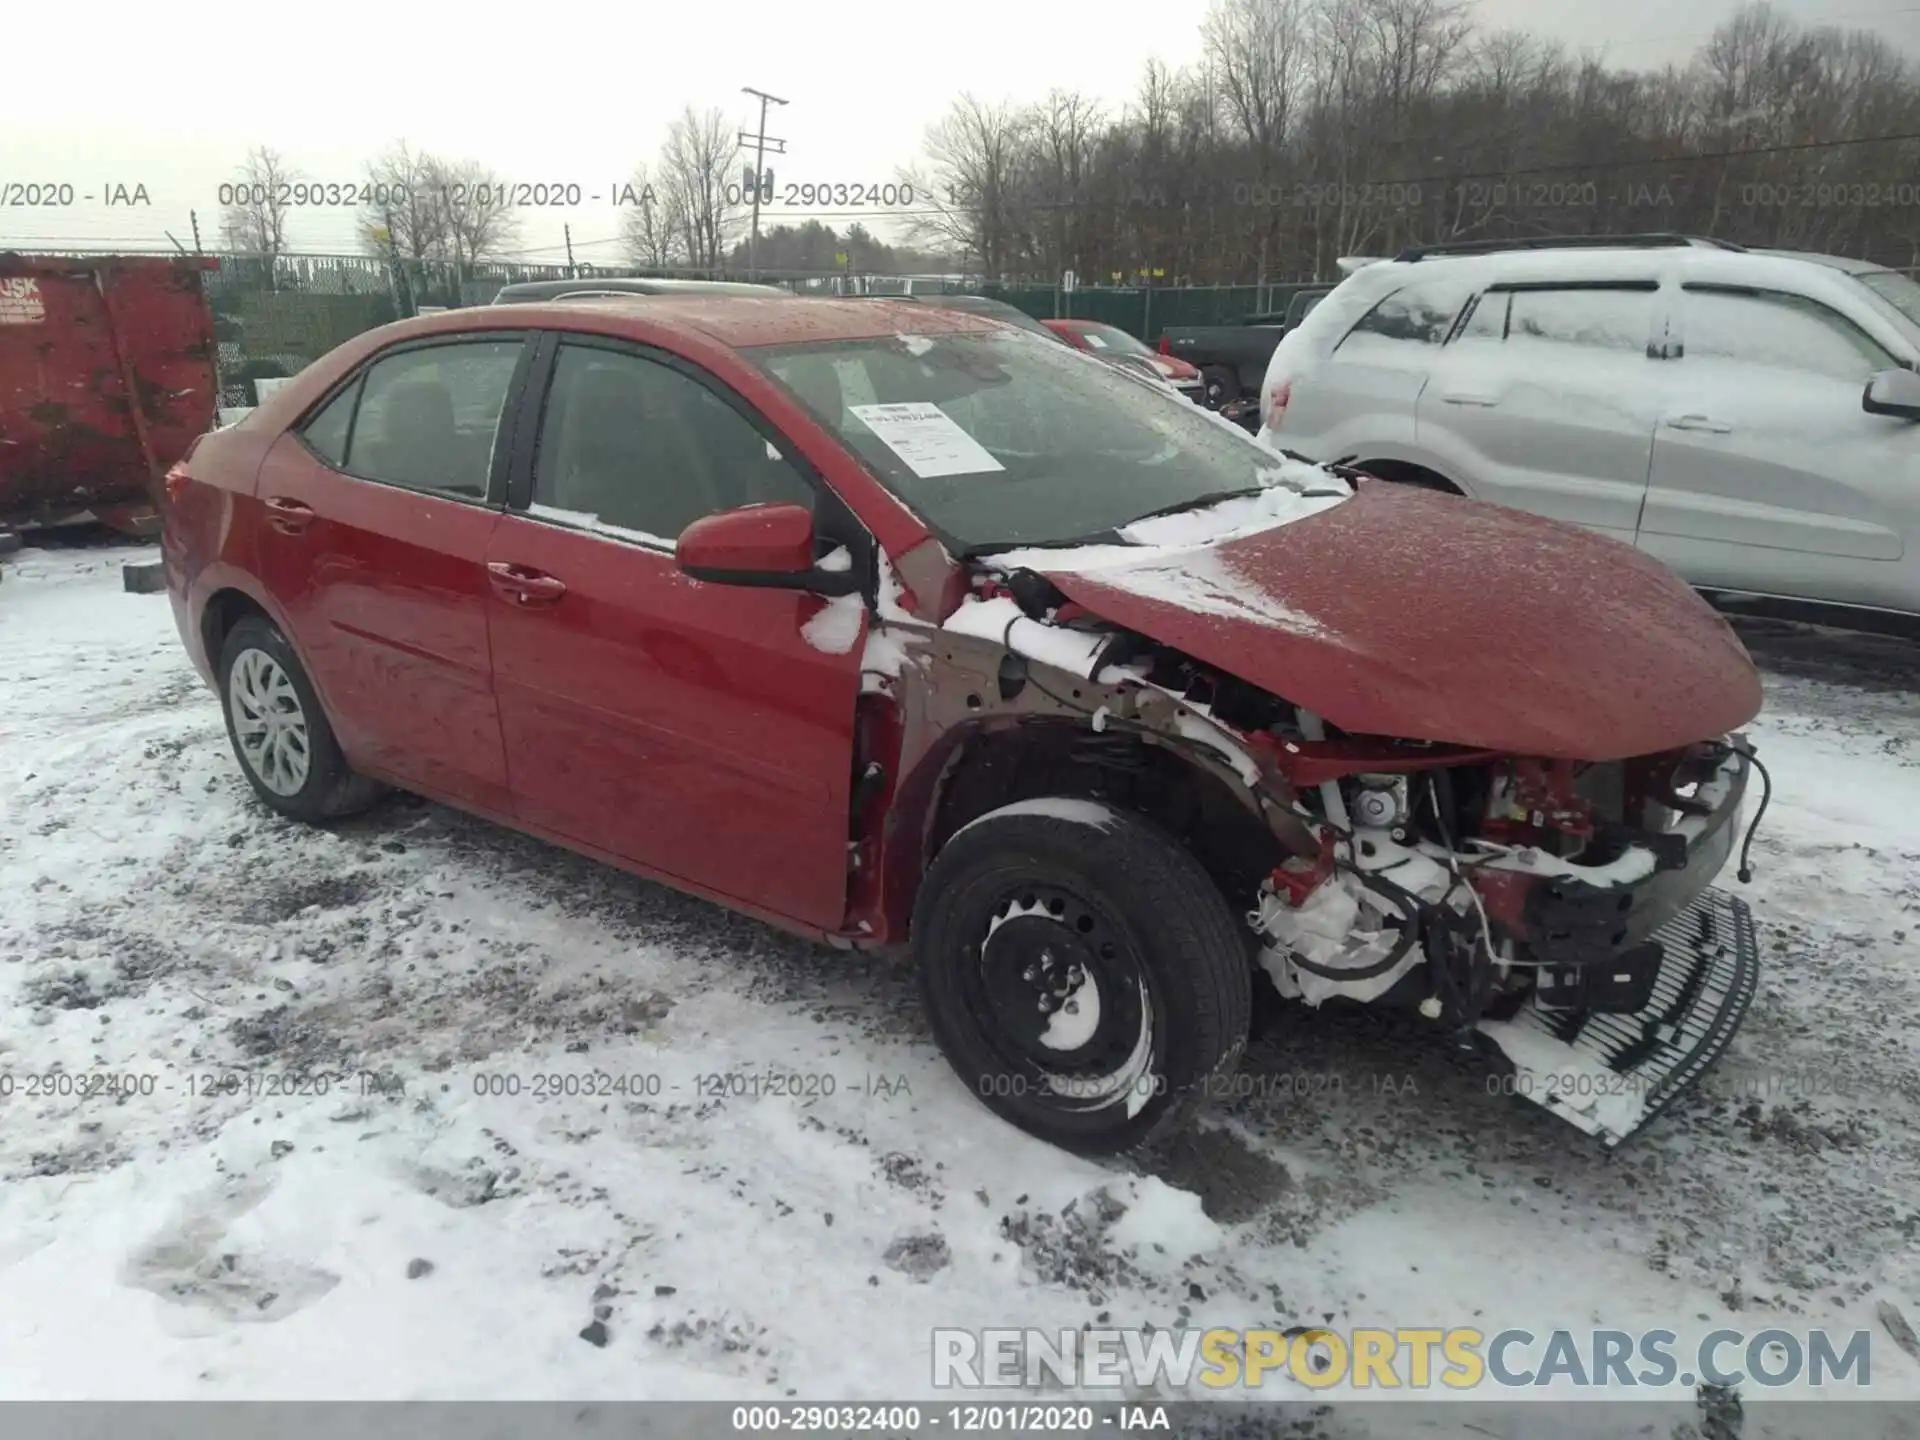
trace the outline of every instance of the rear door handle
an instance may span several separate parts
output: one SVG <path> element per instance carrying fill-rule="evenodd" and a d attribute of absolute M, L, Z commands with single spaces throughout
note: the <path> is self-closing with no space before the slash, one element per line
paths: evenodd
<path fill-rule="evenodd" d="M 1686 414 L 1667 418 L 1664 423 L 1668 428 L 1687 431 L 1696 431 L 1719 434 L 1731 433 L 1732 426 L 1701 414 Z"/>
<path fill-rule="evenodd" d="M 1484 407 L 1494 407 L 1500 402 L 1497 396 L 1480 392 L 1456 391 L 1443 391 L 1438 398 L 1448 404 Z"/>
<path fill-rule="evenodd" d="M 567 593 L 567 586 L 559 579 L 531 569 L 505 562 L 489 562 L 487 566 L 492 586 L 497 594 L 519 605 L 551 604 Z"/>
<path fill-rule="evenodd" d="M 284 497 L 275 496 L 267 498 L 264 502 L 270 526 L 280 533 L 292 535 L 304 532 L 317 518 L 316 512 L 304 503 Z"/>

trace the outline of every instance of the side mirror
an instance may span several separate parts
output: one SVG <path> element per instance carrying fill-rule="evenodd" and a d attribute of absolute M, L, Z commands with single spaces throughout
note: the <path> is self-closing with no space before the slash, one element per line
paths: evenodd
<path fill-rule="evenodd" d="M 855 592 L 860 582 L 852 570 L 826 570 L 817 565 L 813 514 L 804 506 L 778 503 L 753 505 L 709 515 L 692 523 L 681 533 L 676 545 L 676 561 L 682 572 L 698 580 L 720 584 L 801 590 L 831 596 Z"/>
<path fill-rule="evenodd" d="M 1862 407 L 1867 413 L 1887 415 L 1913 421 L 1920 421 L 1920 374 L 1904 369 L 1892 369 L 1876 373 L 1869 380 L 1863 394 Z"/>

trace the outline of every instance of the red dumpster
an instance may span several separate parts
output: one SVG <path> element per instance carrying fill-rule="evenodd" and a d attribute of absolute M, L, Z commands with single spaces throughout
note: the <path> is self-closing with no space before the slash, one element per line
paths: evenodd
<path fill-rule="evenodd" d="M 156 513 L 158 481 L 196 437 L 214 426 L 217 402 L 215 324 L 201 277 L 219 262 L 203 257 L 59 257 L 0 254 L 0 529 L 97 518 L 127 529 L 148 529 Z"/>

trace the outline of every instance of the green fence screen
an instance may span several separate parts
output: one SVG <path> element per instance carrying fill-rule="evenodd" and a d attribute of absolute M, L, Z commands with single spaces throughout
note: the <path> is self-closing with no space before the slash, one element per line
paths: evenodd
<path fill-rule="evenodd" d="M 1250 315 L 1284 311 L 1294 292 L 1313 287 L 1307 282 L 1180 288 L 1089 287 L 1069 291 L 1057 286 L 986 286 L 984 292 L 1040 319 L 1071 318 L 1095 320 L 1115 326 L 1150 344 L 1156 343 L 1162 331 L 1171 326 L 1236 324 Z"/>

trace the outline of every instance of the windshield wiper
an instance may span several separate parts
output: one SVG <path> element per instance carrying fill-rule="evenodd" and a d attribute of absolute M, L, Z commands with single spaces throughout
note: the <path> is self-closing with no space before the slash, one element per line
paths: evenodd
<path fill-rule="evenodd" d="M 1180 513 L 1263 491 L 1267 486 L 1256 485 L 1225 489 L 1167 505 L 1092 533 L 1074 537 L 1042 540 L 998 541 L 967 546 L 958 557 L 964 560 L 976 560 L 1012 549 L 1060 549 L 1103 544 L 1137 544 L 1122 533 L 1129 527 L 1149 519 Z"/>
<path fill-rule="evenodd" d="M 1155 509 L 1133 518 L 1113 528 L 1120 531 L 1146 520 L 1182 513 L 1220 503 L 1227 500 L 1261 492 L 1268 487 L 1257 483 L 1253 485 L 1217 491 Z"/>
<path fill-rule="evenodd" d="M 965 561 L 975 561 L 1003 552 L 1028 549 L 1066 549 L 1097 543 L 1118 543 L 1119 538 L 1115 530 L 1106 530 L 1087 536 L 1058 539 L 1028 540 L 1000 540 L 969 545 L 958 551 L 956 558 Z"/>

